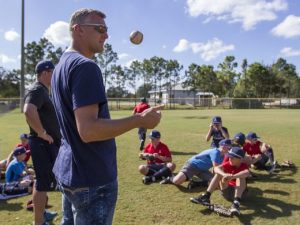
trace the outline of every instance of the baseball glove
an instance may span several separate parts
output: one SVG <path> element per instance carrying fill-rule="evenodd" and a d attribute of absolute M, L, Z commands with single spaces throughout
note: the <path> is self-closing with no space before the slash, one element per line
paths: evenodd
<path fill-rule="evenodd" d="M 218 215 L 222 216 L 231 217 L 232 215 L 232 211 L 231 213 L 230 208 L 228 208 L 222 205 L 216 204 L 212 204 L 207 207 L 212 211 L 217 213 Z"/>

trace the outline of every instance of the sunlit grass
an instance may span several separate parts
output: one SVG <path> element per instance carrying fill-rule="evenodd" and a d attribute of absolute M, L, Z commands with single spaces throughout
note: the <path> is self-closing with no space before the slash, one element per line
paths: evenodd
<path fill-rule="evenodd" d="M 190 203 L 189 198 L 197 195 L 204 190 L 200 188 L 190 191 L 185 190 L 186 184 L 180 187 L 159 184 L 143 185 L 141 181 L 142 176 L 137 171 L 138 165 L 145 162 L 138 159 L 138 151 L 137 129 L 117 138 L 118 151 L 119 195 L 114 221 L 115 225 L 148 224 L 170 224 L 174 225 L 213 224 L 300 224 L 300 177 L 298 172 L 289 170 L 280 171 L 271 177 L 264 171 L 255 171 L 259 176 L 257 180 L 249 182 L 249 198 L 242 203 L 242 216 L 238 218 L 224 218 L 208 212 L 204 207 Z M 193 155 L 207 148 L 209 144 L 204 140 L 212 116 L 219 115 L 223 118 L 223 125 L 228 128 L 231 136 L 238 131 L 244 132 L 255 131 L 265 141 L 271 144 L 274 148 L 277 160 L 289 159 L 294 161 L 296 165 L 300 165 L 299 149 L 300 137 L 300 110 L 282 110 L 176 110 L 164 111 L 162 121 L 158 128 L 162 134 L 162 141 L 168 144 L 173 154 L 173 159 L 177 166 L 175 172 L 179 171 L 184 162 Z M 28 131 L 24 117 L 18 110 L 0 116 L 0 157 L 2 158 L 8 154 L 18 141 L 19 134 Z M 25 210 L 25 205 L 30 196 L 0 202 L 0 224 L 31 224 L 33 219 L 32 213 Z M 51 210 L 61 211 L 60 196 L 58 192 L 50 193 Z M 212 197 L 212 202 L 228 205 L 232 204 L 223 199 L 217 191 Z M 130 115 L 132 111 L 114 111 L 110 113 L 113 118 L 117 118 Z M 59 225 L 60 217 L 53 223 Z"/>

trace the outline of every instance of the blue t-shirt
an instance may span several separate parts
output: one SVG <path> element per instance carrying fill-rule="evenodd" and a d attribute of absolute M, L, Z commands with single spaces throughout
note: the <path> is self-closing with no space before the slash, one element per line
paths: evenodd
<path fill-rule="evenodd" d="M 213 129 L 211 133 L 212 139 L 211 147 L 219 147 L 219 143 L 221 140 L 225 139 L 225 138 L 220 130 L 218 130 L 214 128 Z M 222 128 L 225 132 L 226 133 L 228 134 L 228 129 L 226 127 L 222 127 Z"/>
<path fill-rule="evenodd" d="M 117 176 L 116 151 L 115 139 L 85 143 L 81 139 L 77 130 L 74 112 L 76 109 L 87 105 L 98 104 L 99 108 L 98 115 L 99 118 L 108 119 L 110 118 L 103 80 L 101 72 L 97 64 L 93 61 L 83 56 L 77 52 L 72 52 L 65 52 L 62 56 L 53 73 L 51 85 L 53 101 L 60 127 L 62 136 L 61 146 L 54 166 L 53 171 L 58 181 L 63 184 L 72 187 L 94 187 L 107 184 L 116 180 Z"/>
<path fill-rule="evenodd" d="M 220 164 L 223 162 L 224 156 L 222 156 L 220 150 L 217 149 L 219 148 L 212 148 L 214 149 L 209 149 L 205 150 L 189 159 L 188 162 L 190 164 L 194 167 L 200 170 L 208 170 L 213 167 L 213 162 Z"/>
<path fill-rule="evenodd" d="M 15 157 L 9 164 L 6 170 L 5 176 L 7 184 L 8 183 L 16 181 L 19 181 L 20 178 L 22 178 L 22 174 L 25 169 L 25 165 L 23 161 L 17 161 L 17 160 Z"/>

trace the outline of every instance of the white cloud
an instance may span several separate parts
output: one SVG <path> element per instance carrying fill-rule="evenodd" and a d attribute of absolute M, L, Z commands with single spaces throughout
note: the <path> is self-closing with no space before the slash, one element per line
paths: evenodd
<path fill-rule="evenodd" d="M 286 38 L 290 38 L 300 36 L 300 17 L 294 16 L 295 15 L 290 15 L 286 17 L 285 20 L 272 29 L 272 33 L 277 36 L 281 36 Z"/>
<path fill-rule="evenodd" d="M 289 57 L 300 56 L 300 50 L 295 50 L 289 47 L 284 47 L 286 48 L 281 49 L 280 54 L 281 55 L 284 57 Z"/>
<path fill-rule="evenodd" d="M 223 41 L 217 38 L 213 38 L 212 40 L 209 40 L 205 43 L 189 42 L 185 39 L 181 39 L 178 44 L 173 50 L 173 51 L 178 52 L 182 52 L 191 49 L 194 54 L 200 54 L 201 58 L 205 61 L 209 61 L 214 59 L 216 58 L 223 53 L 234 50 L 235 48 L 234 44 L 226 45 L 223 42 Z M 180 41 L 184 40 L 184 47 L 180 48 Z M 174 50 L 178 47 L 177 51 Z M 179 48 L 182 51 L 178 51 Z"/>
<path fill-rule="evenodd" d="M 126 53 L 120 53 L 122 54 L 118 54 L 118 58 L 121 60 L 125 59 L 130 57 L 130 55 Z"/>
<path fill-rule="evenodd" d="M 20 37 L 20 35 L 13 29 L 10 30 L 5 32 L 4 34 L 4 38 L 8 41 L 14 41 Z"/>
<path fill-rule="evenodd" d="M 203 22 L 207 23 L 214 18 L 218 20 L 225 20 L 230 23 L 235 22 L 242 23 L 243 29 L 248 30 L 253 29 L 255 25 L 263 21 L 268 21 L 275 20 L 277 17 L 276 12 L 281 11 L 287 9 L 288 5 L 286 0 L 274 0 L 270 1 L 262 0 L 187 0 L 187 11 L 189 15 L 193 17 L 197 17 L 201 15 L 208 16 L 208 18 Z"/>
<path fill-rule="evenodd" d="M 16 63 L 16 59 L 8 57 L 7 55 L 3 54 L 0 53 L 0 62 L 1 64 L 5 64 Z"/>
<path fill-rule="evenodd" d="M 69 24 L 63 21 L 57 21 L 49 26 L 44 33 L 44 35 L 43 36 L 49 40 L 53 45 L 58 46 L 66 46 L 70 44 L 71 38 L 69 32 Z"/>
<path fill-rule="evenodd" d="M 173 51 L 176 52 L 182 52 L 188 50 L 188 49 L 190 46 L 189 47 L 189 42 L 185 39 L 180 39 L 178 43 L 174 48 Z"/>

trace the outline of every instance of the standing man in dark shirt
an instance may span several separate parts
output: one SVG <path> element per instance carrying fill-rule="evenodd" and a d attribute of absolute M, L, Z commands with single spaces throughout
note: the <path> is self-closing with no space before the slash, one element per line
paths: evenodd
<path fill-rule="evenodd" d="M 150 106 L 148 103 L 146 98 L 144 97 L 143 99 L 142 97 L 140 103 L 135 106 L 132 114 L 141 113 L 145 110 L 151 107 Z M 147 129 L 142 127 L 141 127 L 139 128 L 138 129 L 138 135 L 140 142 L 140 151 L 142 151 L 144 150 L 144 146 L 146 137 Z"/>
<path fill-rule="evenodd" d="M 69 25 L 72 40 L 71 45 L 61 57 L 53 73 L 51 84 L 54 104 L 62 134 L 62 142 L 56 162 L 53 170 L 57 179 L 62 194 L 63 210 L 62 225 L 70 224 L 83 225 L 108 225 L 112 224 L 118 189 L 117 182 L 116 145 L 115 137 L 135 128 L 142 127 L 152 129 L 158 124 L 161 118 L 160 110 L 162 106 L 154 107 L 126 118 L 111 120 L 102 76 L 99 66 L 92 60 L 95 54 L 103 51 L 105 41 L 108 37 L 105 21 L 105 14 L 97 10 L 91 9 L 81 9 L 73 13 Z"/>
<path fill-rule="evenodd" d="M 55 160 L 59 149 L 61 136 L 58 123 L 53 105 L 49 95 L 49 88 L 54 67 L 51 61 L 40 61 L 36 66 L 37 80 L 29 90 L 25 96 L 24 112 L 25 114 L 26 120 L 30 128 L 29 144 L 31 151 L 33 164 L 36 174 L 36 180 L 33 192 L 33 196 L 35 225 L 47 224 L 47 221 L 53 219 L 56 214 L 45 211 L 45 207 L 47 199 L 47 191 L 50 191 L 54 189 L 56 185 L 55 177 L 52 171 Z"/>

